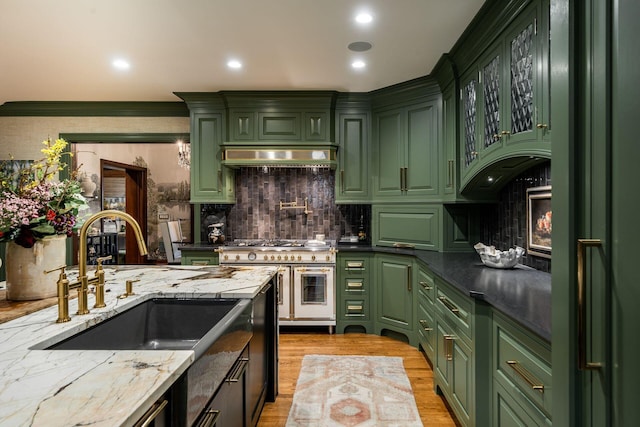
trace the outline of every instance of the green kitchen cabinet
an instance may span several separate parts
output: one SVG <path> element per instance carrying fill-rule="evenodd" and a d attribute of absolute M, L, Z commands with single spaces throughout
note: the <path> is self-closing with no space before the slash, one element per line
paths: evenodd
<path fill-rule="evenodd" d="M 490 404 L 491 376 L 490 363 L 492 351 L 491 344 L 491 309 L 489 305 L 466 296 L 438 277 L 435 277 L 434 303 L 435 323 L 434 329 L 435 337 L 434 384 L 436 392 L 441 393 L 446 399 L 460 423 L 465 426 L 475 426 L 479 427 L 489 425 L 491 414 Z"/>
<path fill-rule="evenodd" d="M 370 201 L 369 186 L 370 175 L 369 170 L 369 113 L 359 113 L 337 112 L 338 133 L 337 137 L 338 143 L 338 167 L 336 171 L 335 188 L 335 203 L 361 203 Z"/>
<path fill-rule="evenodd" d="M 439 98 L 391 109 L 375 111 L 373 115 L 373 156 L 374 180 L 373 191 L 374 201 L 418 201 L 439 196 L 439 164 L 440 128 Z"/>
<path fill-rule="evenodd" d="M 375 258 L 376 267 L 375 286 L 376 314 L 375 333 L 379 335 L 391 334 L 393 336 L 399 335 L 404 336 L 409 344 L 417 347 L 417 341 L 414 330 L 414 285 L 413 260 L 411 256 L 377 254 Z"/>
<path fill-rule="evenodd" d="M 223 166 L 221 144 L 224 131 L 224 119 L 222 114 L 216 113 L 201 113 L 197 112 L 192 114 L 191 121 L 191 203 L 235 203 L 235 180 L 234 171 Z"/>
<path fill-rule="evenodd" d="M 419 345 L 424 351 L 429 360 L 433 363 L 437 359 L 435 358 L 436 348 L 436 329 L 434 305 L 435 291 L 435 285 L 433 273 L 424 265 L 419 262 L 415 263 L 417 277 L 415 278 L 417 293 L 416 325 Z"/>
<path fill-rule="evenodd" d="M 492 361 L 493 383 L 493 402 L 492 425 L 497 427 L 512 425 L 514 420 L 526 421 L 525 425 L 540 426 L 551 425 L 551 415 L 553 400 L 553 393 L 551 363 L 551 344 L 539 338 L 494 309 L 493 318 L 493 354 Z"/>
<path fill-rule="evenodd" d="M 438 250 L 442 247 L 443 223 L 443 206 L 438 204 L 429 205 L 423 204 L 398 204 L 394 205 L 373 205 L 372 210 L 372 242 L 377 246 L 403 246 L 426 250 Z"/>
<path fill-rule="evenodd" d="M 342 333 L 354 331 L 369 333 L 373 332 L 373 322 L 371 305 L 373 290 L 372 278 L 373 254 L 352 252 L 342 253 L 338 252 L 336 265 L 337 271 L 337 310 L 336 329 L 337 333 Z"/>
<path fill-rule="evenodd" d="M 219 257 L 218 253 L 214 252 L 212 247 L 210 251 L 196 250 L 190 250 L 184 247 L 181 251 L 181 265 L 219 265 Z"/>
<path fill-rule="evenodd" d="M 461 82 L 460 100 L 461 190 L 494 186 L 506 182 L 516 173 L 529 167 L 536 157 L 550 158 L 550 99 L 548 61 L 549 32 L 548 27 L 548 3 L 543 0 L 531 3 L 511 21 L 507 27 L 493 43 L 487 47 L 478 60 L 464 72 Z"/>
<path fill-rule="evenodd" d="M 447 200 L 454 200 L 457 195 L 457 184 L 458 180 L 457 173 L 457 100 L 455 84 L 451 83 L 443 92 L 442 99 L 442 132 L 443 158 L 440 181 L 443 187 L 442 190 L 443 197 Z"/>

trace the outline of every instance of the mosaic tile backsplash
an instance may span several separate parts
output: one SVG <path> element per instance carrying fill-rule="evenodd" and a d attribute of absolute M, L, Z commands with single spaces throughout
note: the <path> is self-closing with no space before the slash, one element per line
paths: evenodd
<path fill-rule="evenodd" d="M 369 225 L 371 221 L 371 205 L 336 205 L 334 189 L 335 181 L 334 171 L 326 169 L 280 168 L 269 168 L 266 174 L 261 168 L 241 168 L 236 171 L 236 205 L 217 205 L 213 204 L 201 205 L 201 214 L 204 222 L 201 232 L 201 240 L 207 242 L 206 237 L 208 222 L 215 220 L 225 220 L 225 239 L 291 239 L 302 240 L 313 239 L 316 234 L 325 234 L 326 239 L 337 240 L 344 236 L 358 234 L 361 219 L 369 239 Z M 280 201 L 286 203 L 295 202 L 303 208 L 306 197 L 311 213 L 305 214 L 303 209 L 280 209 Z"/>
<path fill-rule="evenodd" d="M 527 227 L 526 198 L 526 192 L 528 188 L 552 185 L 550 161 L 529 169 L 515 178 L 500 191 L 498 204 L 480 209 L 481 214 L 478 223 L 480 241 L 487 245 L 492 245 L 501 250 L 507 249 L 517 245 L 526 249 L 527 242 L 526 231 Z M 523 259 L 523 263 L 540 271 L 551 272 L 551 259 L 527 254 Z"/>

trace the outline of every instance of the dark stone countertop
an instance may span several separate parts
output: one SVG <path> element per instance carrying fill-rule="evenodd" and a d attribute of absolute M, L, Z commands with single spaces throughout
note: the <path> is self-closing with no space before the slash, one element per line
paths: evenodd
<path fill-rule="evenodd" d="M 476 253 L 448 253 L 384 247 L 376 247 L 356 245 L 338 245 L 339 252 L 369 252 L 405 255 L 412 255 L 427 265 L 434 273 L 466 295 L 484 301 L 549 342 L 551 341 L 551 275 L 520 264 L 513 269 L 497 269 L 484 266 Z"/>

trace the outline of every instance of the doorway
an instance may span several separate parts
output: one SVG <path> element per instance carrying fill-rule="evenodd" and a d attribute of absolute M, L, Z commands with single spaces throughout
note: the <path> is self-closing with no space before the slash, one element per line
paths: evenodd
<path fill-rule="evenodd" d="M 144 236 L 147 236 L 147 169 L 139 166 L 120 163 L 104 159 L 100 159 L 102 199 L 102 209 L 113 209 L 122 211 L 132 216 L 138 223 Z M 145 257 L 140 255 L 133 230 L 122 220 L 116 218 L 115 220 L 103 219 L 101 226 L 102 233 L 113 233 L 117 254 L 113 254 L 115 264 L 145 264 Z"/>

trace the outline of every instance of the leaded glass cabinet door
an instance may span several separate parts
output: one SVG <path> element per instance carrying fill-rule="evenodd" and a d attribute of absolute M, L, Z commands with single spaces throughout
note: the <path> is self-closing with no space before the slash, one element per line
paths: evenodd
<path fill-rule="evenodd" d="M 534 4 L 514 22 L 506 39 L 507 69 L 505 75 L 508 87 L 508 114 L 505 114 L 505 122 L 502 126 L 502 133 L 507 144 L 542 139 L 542 129 L 538 126 L 544 113 L 542 103 L 542 76 L 540 58 L 540 46 L 538 38 L 538 5 Z"/>
<path fill-rule="evenodd" d="M 461 160 L 462 169 L 464 174 L 469 171 L 476 162 L 478 158 L 478 121 L 477 102 L 479 82 L 477 74 L 474 72 L 468 79 L 464 80 L 461 86 L 461 107 L 462 111 L 461 118 L 461 141 L 463 145 L 461 152 L 463 156 Z"/>
<path fill-rule="evenodd" d="M 505 91 L 504 87 L 505 83 L 504 72 L 504 45 L 501 40 L 495 48 L 491 49 L 480 65 L 480 74 L 482 93 L 482 112 L 481 149 L 483 154 L 489 150 L 496 149 L 502 145 L 502 139 L 507 133 L 504 128 L 508 120 L 505 119 L 506 110 L 504 98 Z"/>

